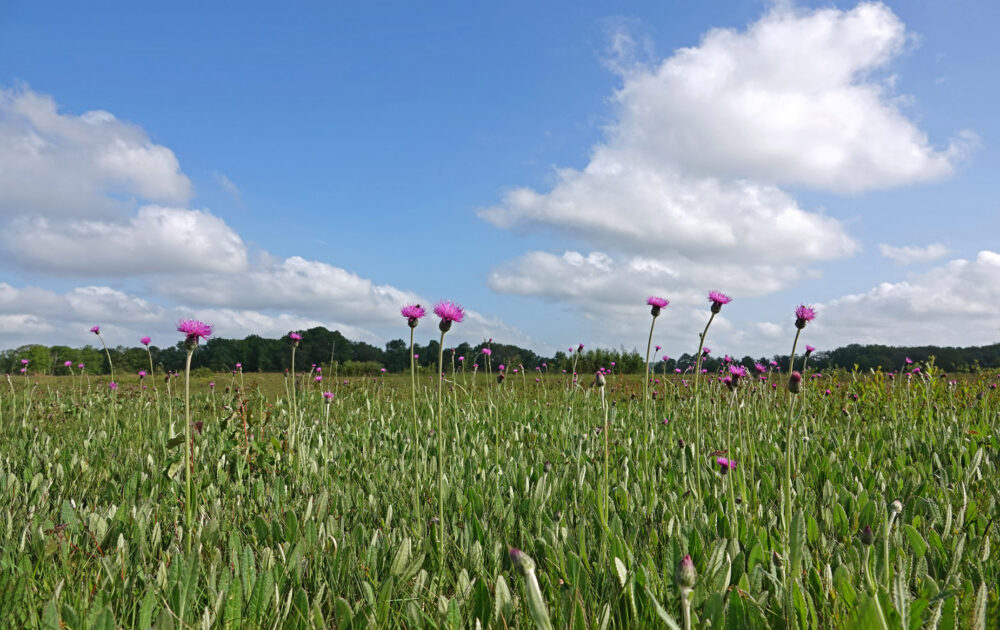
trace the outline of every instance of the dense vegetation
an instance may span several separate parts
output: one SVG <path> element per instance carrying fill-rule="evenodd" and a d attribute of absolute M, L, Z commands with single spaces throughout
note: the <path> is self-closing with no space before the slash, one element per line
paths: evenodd
<path fill-rule="evenodd" d="M 968 372 L 980 368 L 1000 367 L 1000 347 L 999 343 L 987 346 L 958 348 L 933 346 L 899 347 L 854 344 L 816 353 L 809 361 L 818 370 L 834 368 L 898 370 L 908 358 L 922 363 L 933 357 L 937 366 L 948 372 Z M 319 327 L 305 331 L 296 360 L 296 370 L 308 369 L 313 365 L 331 367 L 335 364 L 343 374 L 376 374 L 384 367 L 390 374 L 409 370 L 409 344 L 401 339 L 389 341 L 381 348 L 365 342 L 351 341 L 338 332 Z M 580 357 L 561 351 L 550 357 L 540 356 L 531 350 L 508 344 L 489 343 L 484 341 L 475 345 L 464 343 L 447 348 L 446 364 L 463 356 L 471 362 L 481 361 L 480 350 L 488 345 L 494 350 L 493 362 L 532 370 L 545 364 L 550 371 L 569 369 L 576 357 L 578 372 L 591 373 L 615 363 L 615 372 L 639 374 L 644 370 L 644 359 L 636 350 L 616 349 L 586 349 Z M 215 372 L 229 372 L 240 362 L 244 372 L 281 372 L 289 367 L 287 339 L 270 339 L 252 335 L 240 340 L 213 337 L 195 356 L 193 366 Z M 81 362 L 89 374 L 107 374 L 109 369 L 103 348 L 91 346 L 76 348 L 33 344 L 0 352 L 0 371 L 16 375 L 22 366 L 21 359 L 28 359 L 31 372 L 66 376 L 71 372 L 63 363 L 71 361 L 74 371 Z M 150 366 L 146 348 L 137 345 L 132 347 L 121 346 L 109 348 L 114 367 L 123 373 L 135 373 Z M 168 347 L 151 346 L 152 359 L 158 371 L 179 371 L 184 368 L 185 352 L 181 343 Z M 431 366 L 437 362 L 438 341 L 432 339 L 425 344 L 417 343 L 418 365 Z M 694 360 L 690 354 L 683 354 L 664 363 L 660 357 L 652 357 L 657 371 L 689 368 Z M 775 355 L 770 357 L 741 357 L 737 361 L 751 370 L 755 363 L 787 365 L 788 355 Z M 705 367 L 711 371 L 718 369 L 724 356 L 708 357 Z"/>
<path fill-rule="evenodd" d="M 696 394 L 692 377 L 655 376 L 648 418 L 644 413 L 642 378 L 611 374 L 604 388 L 574 385 L 568 375 L 513 375 L 499 384 L 484 374 L 446 370 L 442 416 L 436 417 L 436 379 L 422 370 L 413 399 L 409 376 L 316 383 L 312 374 L 301 375 L 292 394 L 290 378 L 249 374 L 192 380 L 194 530 L 185 528 L 183 375 L 153 389 L 133 376 L 111 391 L 102 377 L 13 377 L 0 400 L 0 617 L 9 628 L 470 627 L 642 628 L 683 626 L 682 582 L 692 577 L 691 615 L 694 628 L 997 628 L 1000 624 L 997 536 L 1000 403 L 996 376 L 983 372 L 951 383 L 926 364 L 919 374 L 890 380 L 882 374 L 806 379 L 795 397 L 774 372 L 741 380 L 733 391 L 706 377 Z M 210 344 L 194 353 L 202 365 L 251 361 L 250 354 L 218 358 Z M 790 503 L 783 500 L 787 447 L 791 446 Z M 676 571 L 685 555 L 691 555 L 693 574 Z M 716 463 L 718 456 L 737 461 L 733 470 Z"/>

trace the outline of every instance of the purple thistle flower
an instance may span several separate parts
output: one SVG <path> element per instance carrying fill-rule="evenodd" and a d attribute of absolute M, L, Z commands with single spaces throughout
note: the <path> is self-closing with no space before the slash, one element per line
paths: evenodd
<path fill-rule="evenodd" d="M 144 378 L 147 374 L 145 370 L 140 370 L 138 373 L 140 379 Z"/>
<path fill-rule="evenodd" d="M 297 345 L 302 339 L 302 335 L 296 332 L 291 332 L 287 335 L 291 341 Z"/>
<path fill-rule="evenodd" d="M 323 392 L 323 397 L 328 401 L 326 402 L 331 402 L 334 397 L 334 393 L 328 391 L 327 392 Z"/>
<path fill-rule="evenodd" d="M 100 326 L 94 325 L 90 330 L 90 332 L 96 335 L 100 335 Z"/>
<path fill-rule="evenodd" d="M 141 343 L 145 346 L 149 346 L 151 342 L 151 338 L 147 336 L 142 338 L 141 337 L 140 343 Z"/>
<path fill-rule="evenodd" d="M 813 307 L 801 304 L 795 308 L 796 321 L 794 325 L 801 330 L 805 327 L 806 323 L 815 319 L 816 314 Z"/>
<path fill-rule="evenodd" d="M 113 382 L 109 382 L 108 386 L 112 391 L 117 389 L 118 387 L 117 383 Z"/>
<path fill-rule="evenodd" d="M 464 312 L 461 306 L 447 300 L 442 300 L 435 305 L 434 312 L 441 320 L 439 324 L 439 329 L 443 332 L 450 330 L 452 323 L 461 323 L 464 318 Z"/>
<path fill-rule="evenodd" d="M 212 334 L 213 328 L 211 325 L 194 319 L 188 319 L 179 321 L 177 327 L 177 331 L 186 335 L 185 343 L 189 350 L 193 350 L 194 347 L 198 345 L 200 339 L 206 339 Z"/>
<path fill-rule="evenodd" d="M 64 364 L 64 366 L 69 368 L 72 367 L 72 361 L 65 361 Z"/>
<path fill-rule="evenodd" d="M 80 363 L 77 365 L 78 369 L 83 369 L 84 367 L 84 363 Z"/>
<path fill-rule="evenodd" d="M 27 359 L 21 359 L 22 366 L 23 365 L 27 365 L 29 364 L 29 360 Z"/>
<path fill-rule="evenodd" d="M 911 359 L 908 357 L 906 357 L 905 360 L 905 364 L 907 364 L 908 365 L 913 363 L 912 359 Z"/>
<path fill-rule="evenodd" d="M 651 307 L 651 315 L 656 318 L 660 313 L 662 308 L 666 308 L 669 304 L 669 300 L 655 296 L 649 296 L 646 303 Z"/>
<path fill-rule="evenodd" d="M 711 352 L 711 348 L 706 346 L 702 349 L 703 356 L 704 355 L 708 356 Z"/>
<path fill-rule="evenodd" d="M 401 315 L 406 318 L 409 326 L 412 328 L 416 327 L 419 319 L 425 316 L 426 312 L 422 306 L 418 304 L 410 304 L 412 305 L 407 305 L 401 308 Z"/>
<path fill-rule="evenodd" d="M 711 311 L 714 313 L 719 313 L 722 306 L 731 302 L 732 298 L 726 294 L 718 291 L 709 291 L 708 299 L 711 303 Z"/>
<path fill-rule="evenodd" d="M 720 466 L 722 473 L 726 473 L 730 470 L 735 470 L 737 464 L 735 460 L 724 458 L 726 457 L 718 457 L 716 460 L 716 464 Z"/>
<path fill-rule="evenodd" d="M 483 348 L 481 353 L 488 356 L 492 354 L 492 352 L 490 348 Z"/>
<path fill-rule="evenodd" d="M 806 345 L 806 351 L 805 356 L 808 357 L 815 351 L 814 347 L 810 345 Z"/>
<path fill-rule="evenodd" d="M 661 350 L 661 346 L 656 344 L 654 352 L 659 352 Z"/>
<path fill-rule="evenodd" d="M 242 364 L 238 362 L 235 364 L 235 368 L 238 370 L 242 370 Z"/>
<path fill-rule="evenodd" d="M 670 357 L 667 355 L 663 355 L 662 358 L 663 361 L 666 362 L 670 360 Z"/>

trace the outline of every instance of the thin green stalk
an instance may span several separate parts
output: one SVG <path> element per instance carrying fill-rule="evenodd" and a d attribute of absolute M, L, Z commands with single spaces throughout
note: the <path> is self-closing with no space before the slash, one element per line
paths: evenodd
<path fill-rule="evenodd" d="M 446 331 L 442 326 L 439 346 L 437 415 L 438 425 L 438 441 L 439 503 L 439 549 L 442 562 L 444 562 L 445 529 L 446 525 L 444 511 L 444 488 L 443 484 L 444 468 L 444 450 L 442 409 L 443 381 L 441 375 L 443 371 L 443 343 Z"/>
<path fill-rule="evenodd" d="M 185 374 L 185 443 L 186 447 L 185 462 L 185 495 L 187 551 L 191 553 L 192 545 L 193 510 L 191 468 L 193 467 L 192 448 L 190 429 L 191 425 L 190 404 L 190 371 L 193 349 L 187 351 Z"/>
<path fill-rule="evenodd" d="M 707 332 L 716 314 L 712 312 L 708 321 L 704 329 L 699 338 L 699 345 L 697 353 L 693 393 L 695 400 L 695 408 L 694 421 L 695 437 L 693 447 L 693 457 L 694 461 L 697 495 L 700 501 L 702 495 L 701 474 L 701 462 L 699 457 L 700 435 L 700 398 L 698 394 L 699 386 L 701 379 L 701 372 L 702 352 Z"/>

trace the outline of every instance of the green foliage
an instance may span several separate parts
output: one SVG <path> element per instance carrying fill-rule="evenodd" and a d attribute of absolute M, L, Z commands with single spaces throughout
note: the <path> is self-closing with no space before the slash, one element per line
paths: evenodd
<path fill-rule="evenodd" d="M 615 372 L 606 381 L 611 459 L 607 527 L 601 523 L 604 412 L 598 390 L 574 384 L 556 363 L 547 377 L 510 377 L 501 384 L 469 369 L 447 372 L 444 424 L 446 551 L 440 556 L 436 536 L 438 435 L 433 435 L 436 381 L 421 372 L 415 433 L 409 376 L 312 381 L 308 351 L 294 407 L 281 375 L 216 375 L 191 382 L 197 516 L 191 533 L 184 529 L 183 378 L 142 382 L 129 374 L 114 392 L 77 374 L 41 382 L 15 378 L 0 393 L 0 612 L 6 626 L 27 628 L 208 627 L 370 628 L 425 627 L 679 628 L 683 617 L 675 569 L 690 553 L 698 576 L 689 600 L 694 628 L 858 628 L 993 628 L 1000 627 L 997 476 L 1000 471 L 1000 392 L 995 375 L 980 374 L 951 385 L 939 378 L 888 379 L 883 373 L 805 380 L 793 414 L 793 514 L 786 542 L 781 506 L 789 395 L 766 380 L 747 379 L 735 396 L 710 379 L 700 387 L 703 461 L 693 461 L 692 394 L 679 377 L 667 376 L 651 404 L 655 425 L 642 425 L 642 380 Z M 337 356 L 336 371 L 369 375 L 380 363 Z M 716 450 L 739 462 L 726 476 L 714 464 Z M 704 467 L 704 494 L 692 492 L 693 467 Z M 886 535 L 890 503 L 898 498 L 904 506 Z M 513 348 L 494 346 L 494 366 L 513 357 Z M 523 550 L 532 563 L 511 564 L 511 547 Z M 871 525 L 875 543 L 865 547 L 857 534 Z M 579 361 L 605 361 L 610 355 L 585 352 Z M 320 392 L 336 393 L 329 406 Z"/>

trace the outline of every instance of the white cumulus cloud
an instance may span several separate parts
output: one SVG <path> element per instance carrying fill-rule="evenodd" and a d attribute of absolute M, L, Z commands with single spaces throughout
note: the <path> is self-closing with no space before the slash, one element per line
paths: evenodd
<path fill-rule="evenodd" d="M 883 256 L 892 260 L 900 265 L 907 265 L 915 263 L 933 261 L 941 258 L 949 252 L 943 244 L 932 244 L 924 247 L 914 246 L 892 246 L 883 243 L 879 245 L 879 250 Z"/>

